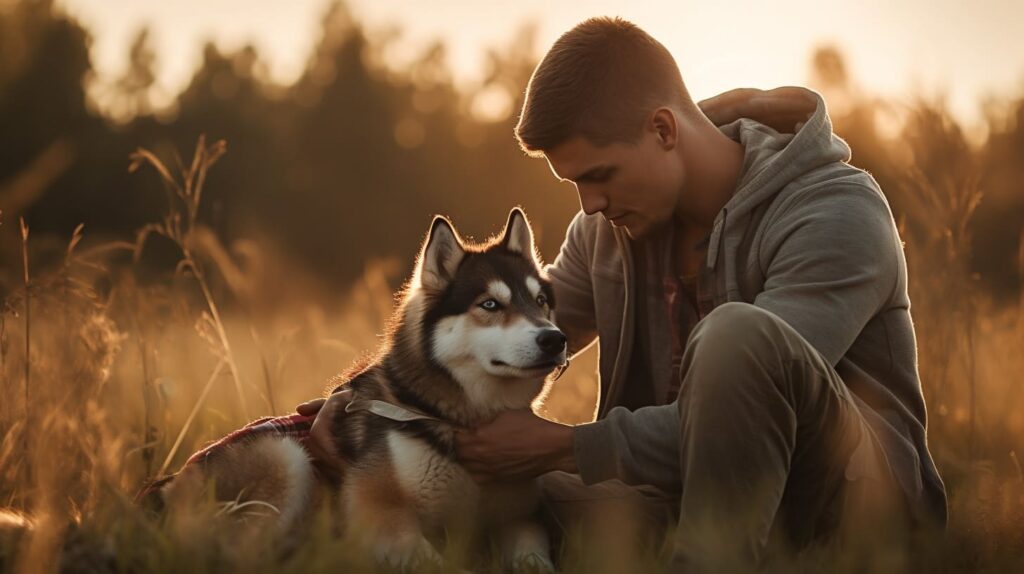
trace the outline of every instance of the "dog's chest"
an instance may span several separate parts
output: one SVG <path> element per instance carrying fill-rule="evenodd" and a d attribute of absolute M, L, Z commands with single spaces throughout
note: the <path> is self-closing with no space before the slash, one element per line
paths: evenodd
<path fill-rule="evenodd" d="M 419 513 L 425 517 L 441 519 L 451 515 L 471 512 L 475 509 L 479 492 L 477 486 L 470 476 L 457 462 L 433 449 L 424 441 L 392 430 L 388 435 L 388 444 L 397 479 L 405 495 L 413 501 Z"/>

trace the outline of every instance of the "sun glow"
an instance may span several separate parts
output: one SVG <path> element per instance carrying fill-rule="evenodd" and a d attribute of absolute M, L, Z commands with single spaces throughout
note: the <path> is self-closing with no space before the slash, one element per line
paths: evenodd
<path fill-rule="evenodd" d="M 955 114 L 971 123 L 982 118 L 976 103 L 983 95 L 1015 91 L 1024 75 L 1024 37 L 1018 33 L 1017 23 L 1024 21 L 1024 3 L 1004 0 L 969 3 L 911 0 L 895 4 L 878 0 L 852 4 L 798 0 L 782 3 L 723 2 L 707 3 L 656 1 L 625 5 L 609 0 L 554 3 L 536 0 L 494 4 L 457 0 L 434 2 L 427 11 L 396 0 L 349 0 L 348 7 L 356 21 L 365 24 L 372 33 L 395 38 L 386 51 L 389 66 L 407 66 L 440 38 L 446 45 L 446 60 L 458 85 L 473 88 L 487 72 L 487 49 L 501 49 L 522 40 L 522 26 L 535 22 L 537 53 L 574 24 L 593 15 L 618 15 L 634 21 L 664 43 L 677 58 L 694 98 L 703 98 L 737 86 L 769 87 L 807 83 L 809 54 L 818 45 L 835 45 L 846 57 L 854 81 L 868 91 L 884 96 L 902 97 L 912 92 L 945 94 Z M 139 28 L 150 26 L 158 58 L 155 103 L 167 103 L 184 87 L 202 57 L 202 45 L 209 39 L 228 51 L 252 43 L 266 66 L 266 73 L 280 83 L 290 83 L 300 76 L 319 37 L 319 22 L 330 0 L 239 0 L 158 2 L 153 0 L 58 0 L 59 4 L 86 24 L 94 35 L 92 54 L 101 84 L 125 70 L 127 48 Z M 489 95 L 474 105 L 475 113 L 487 119 L 508 114 L 507 103 Z"/>

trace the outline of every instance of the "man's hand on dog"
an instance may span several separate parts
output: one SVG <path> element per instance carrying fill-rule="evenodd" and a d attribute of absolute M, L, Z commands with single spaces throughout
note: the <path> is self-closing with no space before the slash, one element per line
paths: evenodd
<path fill-rule="evenodd" d="M 457 456 L 463 467 L 471 473 L 476 481 L 482 483 L 530 479 L 550 471 L 560 470 L 572 473 L 577 472 L 573 446 L 573 428 L 541 418 L 528 409 L 505 411 L 492 421 L 477 428 L 457 432 L 456 437 Z"/>
<path fill-rule="evenodd" d="M 295 408 L 298 413 L 305 416 L 316 415 L 310 430 L 310 439 L 306 445 L 316 461 L 331 471 L 340 475 L 344 465 L 344 461 L 336 450 L 330 423 L 338 412 L 342 412 L 351 400 L 351 391 L 347 389 L 335 393 L 326 398 L 317 399 L 300 404 Z"/>
<path fill-rule="evenodd" d="M 529 479 L 551 471 L 558 470 L 573 473 L 577 472 L 574 456 L 572 427 L 546 420 L 536 415 L 529 409 L 506 411 L 490 422 L 475 429 L 460 430 L 456 435 L 457 456 L 461 464 L 481 483 Z M 343 469 L 344 461 L 336 450 L 329 423 L 351 400 L 351 392 L 346 390 L 335 393 L 326 399 L 316 399 L 296 406 L 298 414 L 317 416 L 312 426 L 308 447 L 316 460 L 339 474 Z"/>

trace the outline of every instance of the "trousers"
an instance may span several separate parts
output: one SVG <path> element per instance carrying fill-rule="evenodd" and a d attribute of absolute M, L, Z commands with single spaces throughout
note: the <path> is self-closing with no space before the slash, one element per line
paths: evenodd
<path fill-rule="evenodd" d="M 693 328 L 684 352 L 679 393 L 674 405 L 679 411 L 680 490 L 667 493 L 646 485 L 627 485 L 616 479 L 586 486 L 577 475 L 559 472 L 546 474 L 539 480 L 556 539 L 569 540 L 576 531 L 587 544 L 614 555 L 602 560 L 608 571 L 617 571 L 616 561 L 636 565 L 636 554 L 660 556 L 671 571 L 743 571 L 821 551 L 839 550 L 847 561 L 856 554 L 872 560 L 897 560 L 909 529 L 909 511 L 877 438 L 865 422 L 852 395 L 832 366 L 795 330 L 771 312 L 746 303 L 728 303 L 716 308 Z"/>

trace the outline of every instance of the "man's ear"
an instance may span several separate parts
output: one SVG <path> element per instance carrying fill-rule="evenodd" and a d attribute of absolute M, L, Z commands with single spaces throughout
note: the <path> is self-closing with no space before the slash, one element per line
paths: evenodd
<path fill-rule="evenodd" d="M 525 214 L 520 208 L 516 207 L 511 210 L 503 234 L 502 244 L 510 251 L 521 254 L 532 259 L 535 254 L 535 245 L 532 230 Z"/>
<path fill-rule="evenodd" d="M 654 111 L 650 118 L 650 129 L 655 132 L 659 143 L 664 149 L 669 150 L 673 149 L 678 143 L 679 130 L 678 119 L 675 113 L 670 108 L 662 107 Z"/>
<path fill-rule="evenodd" d="M 465 250 L 459 237 L 451 223 L 445 218 L 441 216 L 435 216 L 427 238 L 423 244 L 414 275 L 414 284 L 427 290 L 433 292 L 443 291 L 454 277 L 455 273 L 465 254 Z"/>

